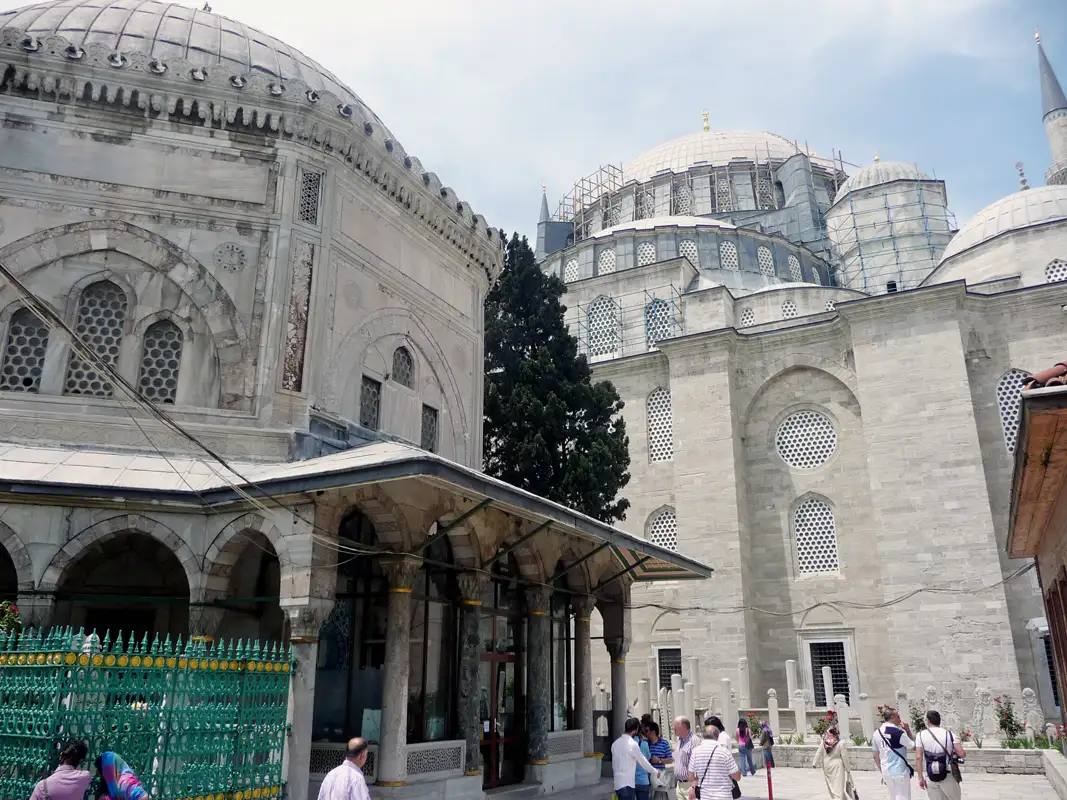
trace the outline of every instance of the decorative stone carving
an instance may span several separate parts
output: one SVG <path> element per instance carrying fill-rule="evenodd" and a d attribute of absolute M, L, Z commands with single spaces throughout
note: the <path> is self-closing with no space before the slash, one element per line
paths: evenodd
<path fill-rule="evenodd" d="M 395 558 L 382 559 L 381 567 L 388 581 L 391 590 L 410 591 L 413 586 L 415 578 L 421 566 L 421 560 L 410 558 L 401 557 Z"/>
<path fill-rule="evenodd" d="M 295 642 L 305 641 L 310 642 L 318 642 L 320 630 L 327 620 L 334 603 L 333 599 L 311 598 L 306 600 L 288 601 L 294 604 L 286 604 L 286 598 L 282 598 L 283 609 L 288 618 L 290 626 L 290 637 Z"/>
<path fill-rule="evenodd" d="M 596 598 L 590 595 L 572 597 L 571 603 L 576 615 L 581 621 L 588 622 L 592 611 L 596 603 Z"/>
<path fill-rule="evenodd" d="M 950 689 L 943 690 L 941 698 L 941 704 L 939 710 L 942 716 L 942 724 L 949 729 L 956 731 L 960 730 L 961 720 L 957 705 L 957 694 Z"/>
<path fill-rule="evenodd" d="M 992 692 L 988 689 L 983 687 L 976 687 L 974 695 L 975 699 L 970 728 L 973 734 L 981 736 L 986 730 L 986 721 L 989 717 L 988 710 L 992 706 L 993 698 Z"/>
<path fill-rule="evenodd" d="M 933 686 L 927 686 L 924 692 L 924 711 L 934 710 L 938 710 L 938 703 L 939 691 Z"/>
<path fill-rule="evenodd" d="M 488 576 L 483 573 L 463 572 L 458 575 L 457 580 L 459 587 L 461 600 L 466 604 L 470 604 L 476 602 L 480 602 L 481 596 L 485 586 L 488 581 Z"/>
<path fill-rule="evenodd" d="M 1021 695 L 1021 712 L 1023 721 L 1031 734 L 1036 732 L 1039 733 L 1044 730 L 1045 722 L 1044 714 L 1041 708 L 1040 702 L 1034 690 L 1029 688 L 1023 688 Z"/>
<path fill-rule="evenodd" d="M 282 387 L 290 391 L 301 391 L 303 375 L 311 289 L 315 254 L 315 246 L 309 242 L 296 239 L 293 246 L 292 267 L 292 279 L 288 311 Z"/>
<path fill-rule="evenodd" d="M 527 607 L 531 614 L 540 615 L 547 615 L 550 609 L 551 591 L 548 587 L 537 586 L 528 588 L 526 590 Z"/>
<path fill-rule="evenodd" d="M 244 249 L 239 244 L 232 242 L 228 242 L 220 245 L 215 249 L 213 257 L 215 265 L 228 272 L 238 272 L 244 269 L 247 263 L 247 257 Z"/>

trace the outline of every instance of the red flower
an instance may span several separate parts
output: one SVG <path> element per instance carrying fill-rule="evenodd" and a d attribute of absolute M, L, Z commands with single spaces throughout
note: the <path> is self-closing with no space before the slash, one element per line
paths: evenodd
<path fill-rule="evenodd" d="M 14 605 L 11 606 L 11 611 L 16 614 L 19 613 L 18 607 Z"/>

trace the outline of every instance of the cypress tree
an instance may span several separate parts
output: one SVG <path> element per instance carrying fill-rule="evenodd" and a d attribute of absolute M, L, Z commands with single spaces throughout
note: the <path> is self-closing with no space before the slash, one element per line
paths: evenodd
<path fill-rule="evenodd" d="M 622 412 L 623 404 L 611 382 L 592 382 L 588 362 L 564 324 L 563 281 L 540 270 L 526 238 L 514 234 L 507 246 L 505 265 L 499 280 L 487 296 L 485 306 L 485 336 L 484 471 L 490 475 L 608 523 L 624 519 L 630 501 L 617 496 L 630 479 L 628 443 Z"/>

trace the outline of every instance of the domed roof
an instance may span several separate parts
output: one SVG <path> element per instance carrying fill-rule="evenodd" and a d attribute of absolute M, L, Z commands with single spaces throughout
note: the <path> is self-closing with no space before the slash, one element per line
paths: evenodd
<path fill-rule="evenodd" d="M 913 165 L 901 162 L 877 162 L 863 167 L 849 177 L 841 186 L 834 200 L 835 203 L 852 191 L 856 191 L 899 180 L 929 180 L 929 176 Z"/>
<path fill-rule="evenodd" d="M 742 131 L 699 131 L 659 145 L 642 154 L 623 166 L 623 180 L 644 182 L 661 171 L 683 172 L 693 166 L 716 165 L 725 165 L 734 159 L 746 159 L 752 161 L 765 162 L 769 159 L 784 160 L 805 151 L 795 143 L 774 133 Z M 808 155 L 816 162 L 832 167 L 832 161 L 818 157 L 813 151 Z"/>
<path fill-rule="evenodd" d="M 1067 186 L 1058 185 L 1042 187 L 1020 191 L 1006 197 L 986 207 L 958 231 L 946 248 L 941 259 L 941 264 L 954 257 L 983 243 L 1009 233 L 1054 222 L 1067 221 Z"/>
<path fill-rule="evenodd" d="M 383 127 L 380 120 L 355 93 L 319 64 L 276 38 L 221 15 L 175 3 L 156 0 L 51 0 L 0 13 L 0 30 L 14 28 L 39 38 L 57 34 L 76 46 L 103 44 L 122 54 L 142 53 L 164 62 L 170 59 L 183 59 L 202 67 L 222 67 L 237 76 L 246 76 L 257 70 L 283 81 L 299 80 L 315 91 L 331 93 L 342 102 L 361 106 L 369 117 Z"/>

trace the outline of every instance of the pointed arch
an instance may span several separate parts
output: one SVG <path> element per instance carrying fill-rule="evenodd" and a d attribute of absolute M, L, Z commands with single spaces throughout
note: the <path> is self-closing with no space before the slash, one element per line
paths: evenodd
<path fill-rule="evenodd" d="M 646 414 L 648 459 L 650 463 L 669 461 L 673 460 L 673 418 L 671 394 L 667 388 L 657 387 L 648 396 L 646 400 Z"/>
<path fill-rule="evenodd" d="M 840 563 L 835 509 L 833 503 L 823 495 L 809 492 L 797 498 L 790 508 L 789 521 L 797 575 L 835 574 L 840 572 Z"/>
<path fill-rule="evenodd" d="M 645 529 L 645 538 L 652 544 L 672 550 L 677 551 L 678 547 L 678 530 L 676 512 L 673 506 L 665 505 L 652 512 L 646 520 Z"/>
<path fill-rule="evenodd" d="M 247 513 L 229 522 L 215 537 L 207 550 L 204 561 L 203 594 L 206 599 L 215 599 L 225 596 L 228 589 L 231 570 L 247 546 L 256 546 L 252 539 L 256 536 L 261 536 L 268 542 L 283 567 L 291 564 L 288 548 L 283 535 L 273 523 L 256 513 Z"/>
<path fill-rule="evenodd" d="M 34 581 L 32 561 L 28 551 L 20 538 L 10 526 L 0 521 L 0 544 L 10 557 L 15 567 L 19 592 L 32 591 L 34 587 Z"/>

